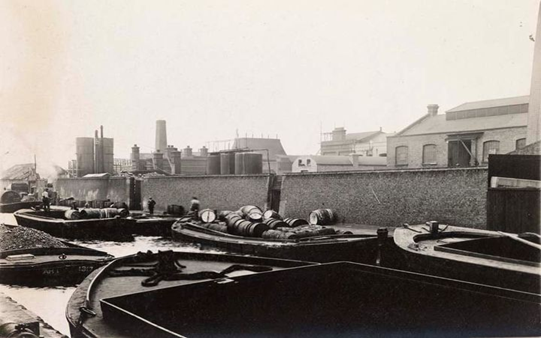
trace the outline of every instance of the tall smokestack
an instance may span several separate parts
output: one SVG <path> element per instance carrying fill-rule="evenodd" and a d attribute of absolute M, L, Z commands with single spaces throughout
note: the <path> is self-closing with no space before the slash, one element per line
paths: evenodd
<path fill-rule="evenodd" d="M 155 145 L 156 151 L 159 151 L 163 153 L 166 151 L 167 145 L 166 123 L 166 121 L 164 120 L 157 120 L 156 123 L 156 138 Z"/>

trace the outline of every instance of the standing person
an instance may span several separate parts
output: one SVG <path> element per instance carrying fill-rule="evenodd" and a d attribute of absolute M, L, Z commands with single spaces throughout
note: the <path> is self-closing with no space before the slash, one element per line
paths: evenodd
<path fill-rule="evenodd" d="M 50 212 L 50 200 L 49 195 L 48 188 L 45 188 L 44 192 L 42 194 L 42 199 L 43 207 L 45 212 Z"/>
<path fill-rule="evenodd" d="M 192 212 L 193 218 L 193 219 L 197 220 L 198 218 L 198 214 L 200 206 L 200 201 L 196 198 L 198 197 L 192 197 L 190 209 L 191 214 Z"/>
<path fill-rule="evenodd" d="M 156 203 L 153 199 L 154 198 L 150 197 L 148 203 L 149 214 L 150 213 L 152 215 L 154 211 L 154 207 Z"/>

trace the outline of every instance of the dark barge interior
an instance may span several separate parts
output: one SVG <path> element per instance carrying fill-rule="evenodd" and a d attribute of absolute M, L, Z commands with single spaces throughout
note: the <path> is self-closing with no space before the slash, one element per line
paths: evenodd
<path fill-rule="evenodd" d="M 130 328 L 130 333 L 137 332 L 141 337 L 258 336 L 294 337 L 299 336 L 369 336 L 373 335 L 410 336 L 466 336 L 495 335 L 499 336 L 540 335 L 540 295 L 520 292 L 442 278 L 347 262 L 339 262 L 237 277 L 220 281 L 209 281 L 120 296 L 101 300 L 104 321 L 118 328 Z"/>

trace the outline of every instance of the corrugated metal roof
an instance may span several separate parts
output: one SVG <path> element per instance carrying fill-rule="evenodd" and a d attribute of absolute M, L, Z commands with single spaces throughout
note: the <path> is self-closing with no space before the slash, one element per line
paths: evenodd
<path fill-rule="evenodd" d="M 453 112 L 469 110 L 476 109 L 488 108 L 514 105 L 525 104 L 529 103 L 529 95 L 525 95 L 527 96 L 522 96 L 506 98 L 488 100 L 469 102 L 460 105 L 447 111 L 448 112 Z"/>
<path fill-rule="evenodd" d="M 453 133 L 479 131 L 502 128 L 521 127 L 527 126 L 528 114 L 523 113 L 521 114 L 514 114 L 494 116 L 452 120 L 446 120 L 446 115 L 426 116 L 415 124 L 396 134 L 401 136 L 416 135 L 442 133 Z"/>
<path fill-rule="evenodd" d="M 366 132 L 352 133 L 346 134 L 346 139 L 349 140 L 354 140 L 361 141 L 365 139 L 369 139 L 374 137 L 383 132 L 379 131 L 370 131 Z"/>
<path fill-rule="evenodd" d="M 280 139 L 254 138 L 236 138 L 233 145 L 233 148 L 242 149 L 248 148 L 249 149 L 269 149 L 269 154 L 270 160 L 276 160 L 277 155 L 287 155 L 281 143 Z M 266 151 L 257 151 L 255 152 L 263 154 L 263 159 L 266 160 L 267 155 Z"/>

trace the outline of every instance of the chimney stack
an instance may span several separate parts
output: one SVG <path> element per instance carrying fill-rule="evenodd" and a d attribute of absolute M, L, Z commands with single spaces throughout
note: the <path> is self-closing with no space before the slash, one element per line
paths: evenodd
<path fill-rule="evenodd" d="M 184 147 L 183 153 L 185 158 L 191 158 L 192 156 L 192 148 L 188 145 L 185 149 Z"/>
<path fill-rule="evenodd" d="M 156 169 L 160 169 L 163 170 L 163 153 L 159 152 L 161 151 L 157 151 L 153 153 L 153 167 L 156 171 Z"/>
<path fill-rule="evenodd" d="M 332 132 L 332 140 L 335 141 L 342 141 L 346 139 L 346 130 L 342 127 L 336 127 Z"/>
<path fill-rule="evenodd" d="M 136 171 L 139 170 L 140 156 L 140 148 L 136 145 L 138 144 L 134 144 L 134 145 L 132 148 L 131 159 L 132 167 L 132 171 Z"/>
<path fill-rule="evenodd" d="M 428 110 L 428 114 L 431 116 L 436 116 L 438 114 L 438 110 L 439 106 L 436 104 L 430 104 L 427 106 Z"/>
<path fill-rule="evenodd" d="M 158 151 L 162 152 L 162 154 L 166 151 L 167 145 L 166 123 L 166 121 L 164 120 L 157 120 L 156 123 L 156 132 L 155 147 L 156 151 Z"/>
<path fill-rule="evenodd" d="M 204 145 L 201 149 L 200 147 L 200 157 L 208 157 L 208 147 L 207 149 Z"/>
<path fill-rule="evenodd" d="M 181 174 L 181 152 L 177 150 L 173 150 L 171 153 L 171 158 L 173 166 L 172 170 L 172 174 L 178 175 Z"/>

